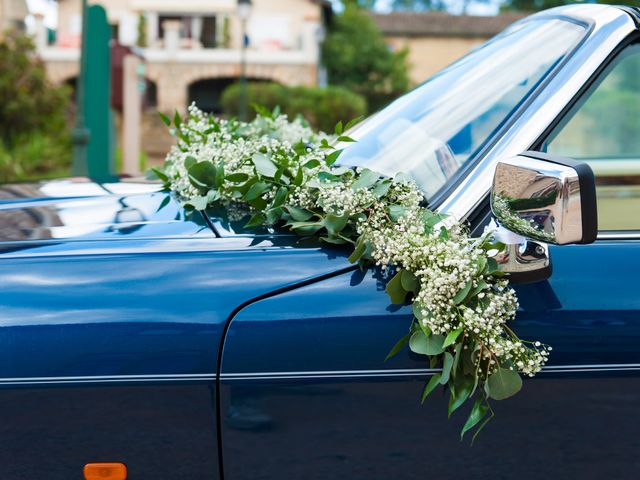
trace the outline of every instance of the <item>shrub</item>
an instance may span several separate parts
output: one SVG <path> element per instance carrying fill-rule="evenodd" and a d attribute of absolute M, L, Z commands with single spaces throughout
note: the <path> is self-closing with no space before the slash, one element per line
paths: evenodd
<path fill-rule="evenodd" d="M 36 175 L 47 175 L 54 171 L 59 171 L 68 166 L 70 154 L 69 133 L 66 114 L 69 106 L 69 94 L 67 88 L 54 86 L 48 81 L 43 63 L 36 56 L 34 46 L 30 38 L 16 31 L 9 31 L 0 37 L 0 178 L 4 181 Z"/>
<path fill-rule="evenodd" d="M 63 139 L 37 132 L 14 139 L 12 146 L 0 141 L 0 183 L 40 178 L 53 178 L 69 175 L 71 160 L 71 146 L 69 136 Z"/>
<path fill-rule="evenodd" d="M 338 121 L 346 121 L 366 114 L 367 109 L 366 100 L 361 96 L 342 87 L 330 86 L 325 88 L 300 86 L 290 87 L 274 83 L 255 82 L 247 84 L 247 102 L 248 106 L 255 104 L 263 106 L 269 109 L 279 106 L 282 112 L 293 118 L 297 115 L 301 115 L 314 127 L 321 130 L 331 132 Z M 240 97 L 240 84 L 233 84 L 222 93 L 221 102 L 225 114 L 234 116 L 238 114 Z"/>

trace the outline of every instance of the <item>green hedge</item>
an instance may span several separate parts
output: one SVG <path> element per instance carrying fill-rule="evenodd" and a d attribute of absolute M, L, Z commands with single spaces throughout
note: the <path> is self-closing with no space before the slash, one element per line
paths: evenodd
<path fill-rule="evenodd" d="M 312 126 L 323 131 L 332 132 L 336 123 L 340 121 L 347 121 L 366 114 L 367 110 L 366 100 L 360 95 L 341 87 L 330 86 L 325 88 L 300 86 L 290 87 L 274 83 L 255 82 L 247 84 L 247 103 L 249 107 L 253 104 L 261 105 L 269 109 L 279 106 L 282 112 L 293 118 L 300 113 Z M 221 102 L 224 113 L 231 116 L 237 116 L 239 111 L 240 87 L 238 83 L 225 88 L 221 98 Z"/>

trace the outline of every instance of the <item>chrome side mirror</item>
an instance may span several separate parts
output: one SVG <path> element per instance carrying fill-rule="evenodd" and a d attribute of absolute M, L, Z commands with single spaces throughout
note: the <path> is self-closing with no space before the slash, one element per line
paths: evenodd
<path fill-rule="evenodd" d="M 526 152 L 515 157 L 498 162 L 495 172 L 491 194 L 491 209 L 501 227 L 513 233 L 506 257 L 498 260 L 504 271 L 515 274 L 529 273 L 527 280 L 538 280 L 550 274 L 550 262 L 547 246 L 536 242 L 561 245 L 575 243 L 584 244 L 593 242 L 597 235 L 597 216 L 594 174 L 587 164 L 565 158 L 538 152 Z M 540 275 L 531 274 L 539 270 Z M 514 237 L 520 241 L 513 241 Z"/>

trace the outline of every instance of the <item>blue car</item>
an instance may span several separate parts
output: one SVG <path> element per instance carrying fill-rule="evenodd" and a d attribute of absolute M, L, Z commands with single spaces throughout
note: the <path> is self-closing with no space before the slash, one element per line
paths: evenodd
<path fill-rule="evenodd" d="M 382 276 L 374 269 L 363 271 L 347 262 L 348 250 L 304 242 L 283 230 L 245 230 L 243 220 L 214 209 L 190 213 L 156 184 L 128 182 L 99 184 L 77 179 L 0 186 L 0 478 L 63 480 L 95 476 L 104 471 L 117 478 L 142 479 L 471 479 L 637 479 L 640 465 L 640 229 L 640 10 L 602 5 L 577 5 L 545 11 L 520 21 L 349 132 L 357 140 L 339 158 L 344 165 L 362 165 L 391 176 L 403 170 L 420 184 L 431 207 L 468 223 L 472 232 L 480 232 L 496 217 L 508 230 L 509 252 L 502 268 L 512 275 L 521 305 L 514 327 L 520 335 L 554 346 L 548 366 L 512 400 L 494 403 L 497 415 L 471 447 L 458 437 L 466 416 L 459 412 L 446 419 L 446 397 L 434 394 L 421 406 L 420 393 L 435 370 L 407 349 L 385 362 L 386 354 L 412 321 L 410 306 L 390 305 Z"/>

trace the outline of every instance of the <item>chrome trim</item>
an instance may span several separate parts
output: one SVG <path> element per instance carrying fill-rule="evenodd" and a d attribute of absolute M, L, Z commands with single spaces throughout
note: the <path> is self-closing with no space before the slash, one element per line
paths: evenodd
<path fill-rule="evenodd" d="M 618 232 L 599 232 L 596 240 L 623 240 L 636 239 L 640 240 L 640 232 L 627 232 L 622 231 Z"/>
<path fill-rule="evenodd" d="M 326 379 L 384 377 L 399 377 L 432 375 L 442 370 L 430 368 L 426 369 L 399 369 L 379 370 L 323 371 L 270 372 L 252 373 L 221 373 L 220 381 L 261 380 L 315 379 Z M 560 365 L 543 367 L 542 373 L 595 372 L 620 371 L 633 371 L 640 370 L 640 364 L 589 364 L 585 365 Z"/>
<path fill-rule="evenodd" d="M 589 4 L 558 7 L 535 15 L 530 18 L 556 17 L 562 15 L 592 24 L 592 30 L 573 54 L 539 94 L 531 102 L 508 130 L 460 183 L 443 201 L 438 210 L 451 215 L 458 220 L 465 220 L 489 193 L 496 164 L 498 160 L 515 156 L 528 150 L 555 120 L 623 40 L 636 29 L 633 19 L 620 8 L 604 5 Z"/>
<path fill-rule="evenodd" d="M 9 386 L 50 385 L 63 384 L 106 383 L 132 383 L 167 382 L 211 382 L 217 379 L 216 374 L 157 374 L 153 375 L 122 375 L 100 376 L 78 376 L 56 377 L 29 377 L 7 378 L 0 378 L 0 386 Z"/>
<path fill-rule="evenodd" d="M 61 385 L 75 384 L 128 383 L 144 383 L 197 382 L 210 383 L 216 380 L 216 374 L 212 373 L 204 374 L 166 374 L 132 375 L 81 376 L 0 378 L 0 386 Z M 219 378 L 224 381 L 247 380 L 347 378 L 394 377 L 433 375 L 441 370 L 426 368 L 422 369 L 355 370 L 333 371 L 303 371 L 281 372 L 237 373 L 222 373 Z M 564 365 L 548 366 L 543 368 L 543 373 L 589 372 L 612 371 L 633 371 L 640 370 L 640 364 L 588 364 L 584 365 Z"/>

